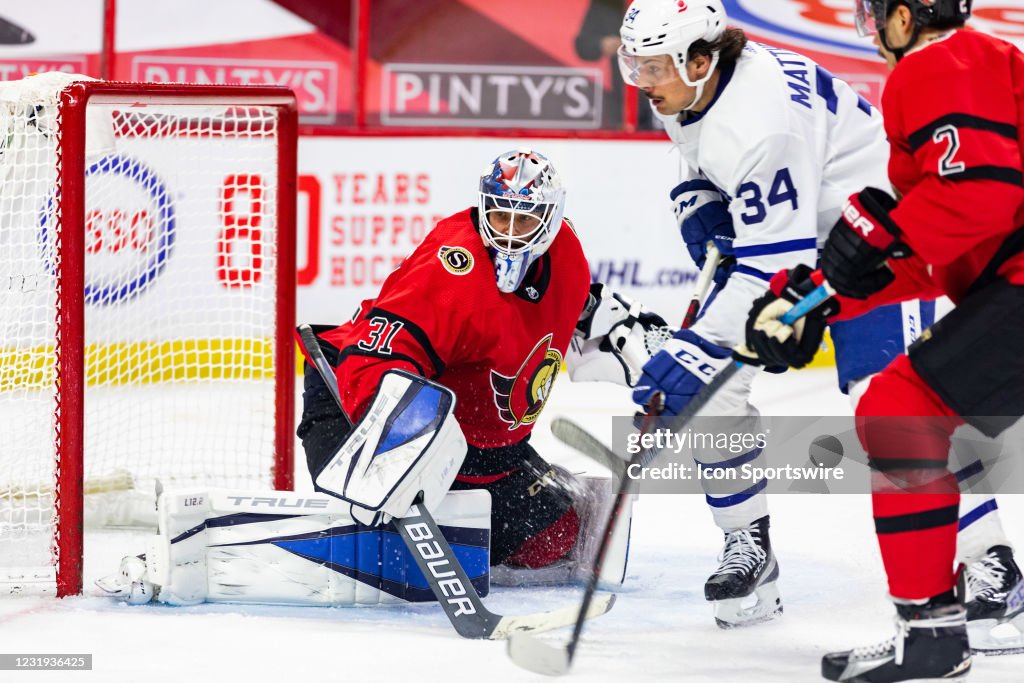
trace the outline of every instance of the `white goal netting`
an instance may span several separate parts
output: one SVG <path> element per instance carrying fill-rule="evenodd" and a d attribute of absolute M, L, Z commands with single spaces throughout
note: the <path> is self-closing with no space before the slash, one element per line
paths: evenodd
<path fill-rule="evenodd" d="M 57 537 L 67 531 L 57 517 L 58 471 L 68 464 L 57 417 L 73 399 L 61 393 L 74 382 L 77 364 L 84 360 L 84 485 L 95 522 L 134 523 L 151 516 L 154 482 L 269 488 L 275 459 L 275 333 L 279 309 L 277 236 L 279 116 L 274 106 L 165 99 L 141 86 L 122 97 L 93 98 L 87 106 L 84 225 L 70 225 L 64 203 L 77 183 L 60 145 L 70 146 L 68 118 L 82 113 L 58 107 L 58 95 L 71 77 L 46 74 L 0 86 L 0 594 L 5 570 L 12 585 L 31 582 L 32 571 L 52 579 Z M 61 299 L 84 308 L 84 354 L 56 364 L 62 340 L 58 312 Z M 76 229 L 84 240 L 84 283 L 69 270 L 68 232 Z"/>

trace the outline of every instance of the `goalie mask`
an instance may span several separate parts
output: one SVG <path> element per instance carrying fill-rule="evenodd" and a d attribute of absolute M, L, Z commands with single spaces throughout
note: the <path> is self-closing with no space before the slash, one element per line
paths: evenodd
<path fill-rule="evenodd" d="M 521 284 L 530 266 L 545 253 L 555 238 L 561 225 L 564 209 L 565 191 L 559 176 L 547 158 L 529 150 L 518 150 L 502 154 L 489 165 L 480 179 L 479 192 L 479 230 L 493 261 L 499 291 L 507 293 L 516 291 Z"/>

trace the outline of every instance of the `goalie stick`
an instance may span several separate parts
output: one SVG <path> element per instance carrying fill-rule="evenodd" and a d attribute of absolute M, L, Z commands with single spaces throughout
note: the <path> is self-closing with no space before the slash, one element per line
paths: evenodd
<path fill-rule="evenodd" d="M 540 632 L 573 624 L 582 612 L 573 606 L 553 611 L 514 616 L 499 615 L 488 610 L 429 512 L 417 499 L 405 517 L 391 521 L 426 580 L 429 587 L 458 634 L 464 638 L 500 640 L 508 638 L 512 633 L 529 631 Z M 341 403 L 337 380 L 310 326 L 304 323 L 298 327 L 300 341 L 338 405 L 343 417 L 351 428 L 352 422 Z M 615 595 L 608 595 L 595 602 L 584 610 L 586 618 L 600 616 L 612 608 Z"/>

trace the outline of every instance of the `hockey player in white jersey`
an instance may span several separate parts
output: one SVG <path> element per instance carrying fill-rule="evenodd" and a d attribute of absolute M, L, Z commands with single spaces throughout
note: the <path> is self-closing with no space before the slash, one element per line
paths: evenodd
<path fill-rule="evenodd" d="M 889 187 L 886 172 L 888 150 L 879 113 L 849 86 L 806 57 L 787 50 L 748 42 L 741 29 L 725 27 L 727 18 L 720 1 L 633 0 L 624 18 L 619 62 L 624 80 L 642 90 L 686 162 L 687 170 L 671 194 L 689 252 L 699 267 L 704 263 L 707 244 L 713 243 L 726 258 L 716 277 L 716 287 L 696 325 L 680 332 L 646 365 L 633 397 L 642 405 L 654 390 L 667 393 L 667 413 L 677 414 L 718 369 L 731 362 L 729 349 L 743 339 L 748 304 L 763 293 L 772 274 L 779 269 L 816 261 L 817 252 L 850 193 L 862 186 Z M 716 623 L 726 627 L 763 621 L 781 613 L 781 600 L 774 584 L 779 570 L 770 544 L 768 513 L 763 481 L 743 490 L 706 492 L 713 517 L 726 536 L 720 564 L 705 586 L 705 598 L 715 603 Z M 932 303 L 888 307 L 834 329 L 842 391 L 882 368 L 930 322 Z M 976 497 L 964 516 L 967 526 L 977 520 L 963 549 L 981 578 L 986 549 L 1006 543 L 990 497 Z M 738 373 L 700 414 L 757 416 L 747 397 L 757 369 L 749 367 Z M 717 468 L 740 468 L 744 463 L 758 464 L 758 450 L 715 462 Z"/>

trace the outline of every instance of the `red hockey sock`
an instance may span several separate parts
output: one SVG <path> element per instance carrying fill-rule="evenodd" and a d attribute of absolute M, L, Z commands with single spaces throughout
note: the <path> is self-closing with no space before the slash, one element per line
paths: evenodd
<path fill-rule="evenodd" d="M 872 497 L 876 531 L 892 597 L 906 599 L 928 598 L 951 589 L 955 582 L 953 570 L 959 512 L 959 489 L 955 477 L 946 469 L 951 433 L 962 422 L 921 379 L 903 355 L 872 380 L 856 411 L 858 432 L 872 464 Z"/>
<path fill-rule="evenodd" d="M 579 534 L 580 522 L 579 516 L 574 508 L 569 508 L 559 519 L 549 526 L 526 540 L 519 549 L 506 559 L 505 563 L 512 566 L 521 566 L 533 569 L 547 566 L 567 555 L 575 543 Z"/>
<path fill-rule="evenodd" d="M 875 526 L 879 544 L 888 579 L 890 593 L 893 597 L 905 599 L 927 598 L 949 590 L 955 583 L 953 568 L 955 557 L 959 510 L 959 493 L 954 475 L 948 473 L 936 486 L 936 492 L 915 494 L 910 493 L 875 491 L 872 497 Z M 941 488 L 947 490 L 952 486 L 953 493 L 940 493 Z"/>

